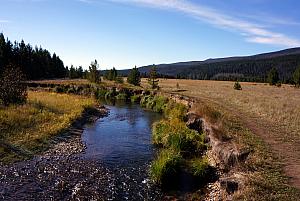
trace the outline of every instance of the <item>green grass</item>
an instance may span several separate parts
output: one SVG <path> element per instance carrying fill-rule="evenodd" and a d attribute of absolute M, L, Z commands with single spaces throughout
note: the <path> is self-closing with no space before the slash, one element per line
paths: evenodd
<path fill-rule="evenodd" d="M 97 99 L 105 98 L 105 96 L 108 91 L 106 89 L 102 88 L 98 88 L 95 92 L 95 94 L 94 94 Z"/>
<path fill-rule="evenodd" d="M 124 93 L 119 93 L 115 98 L 118 100 L 127 100 L 127 95 Z"/>
<path fill-rule="evenodd" d="M 182 153 L 195 153 L 202 152 L 206 147 L 204 141 L 204 135 L 197 132 L 188 128 L 184 122 L 179 119 L 171 119 L 169 120 L 163 120 L 156 122 L 153 126 L 153 136 L 152 134 L 153 143 L 160 146 L 164 148 L 171 148 L 178 151 Z"/>
<path fill-rule="evenodd" d="M 131 102 L 136 103 L 140 102 L 141 98 L 141 96 L 139 95 L 134 95 L 130 97 Z"/>
<path fill-rule="evenodd" d="M 190 163 L 190 170 L 193 175 L 197 177 L 201 178 L 205 177 L 208 171 L 209 166 L 208 159 L 205 157 L 201 158 L 196 158 L 191 160 Z"/>
<path fill-rule="evenodd" d="M 169 101 L 160 96 L 156 97 L 151 96 L 147 96 L 142 99 L 141 103 L 148 108 L 160 108 L 155 111 L 164 111 L 167 118 L 153 124 L 152 137 L 153 144 L 160 146 L 160 151 L 157 158 L 152 163 L 150 171 L 152 178 L 155 182 L 163 185 L 175 178 L 178 177 L 178 171 L 182 171 L 188 169 L 194 176 L 199 177 L 205 175 L 208 167 L 208 164 L 206 160 L 202 160 L 201 156 L 207 147 L 204 141 L 204 135 L 194 130 L 188 128 L 184 122 L 187 111 L 187 109 L 184 105 L 175 103 L 173 101 Z M 193 161 L 190 161 L 192 157 Z M 191 166 L 191 168 L 186 166 Z"/>
<path fill-rule="evenodd" d="M 163 182 L 171 177 L 176 176 L 177 172 L 180 170 L 180 166 L 182 162 L 182 157 L 179 152 L 176 151 L 172 149 L 165 149 L 161 151 L 160 151 L 158 155 L 151 165 L 150 170 L 153 181 L 159 184 L 165 183 Z"/>
<path fill-rule="evenodd" d="M 162 113 L 166 109 L 168 101 L 168 99 L 162 96 L 157 96 L 147 95 L 142 97 L 140 103 L 141 106 L 152 110 L 156 112 Z"/>
<path fill-rule="evenodd" d="M 184 121 L 186 119 L 186 115 L 188 111 L 188 109 L 185 105 L 178 103 L 176 103 L 172 101 L 170 101 L 166 106 L 164 111 L 166 115 L 169 119 L 181 119 L 179 120 Z"/>
<path fill-rule="evenodd" d="M 27 155 L 31 155 L 39 152 L 47 147 L 49 139 L 61 133 L 66 128 L 70 126 L 73 121 L 82 115 L 83 111 L 94 106 L 94 99 L 79 96 L 46 92 L 34 92 L 28 91 L 28 101 L 26 104 L 18 106 L 2 107 L 0 109 L 0 115 L 1 141 L 3 141 L 12 148 L 16 148 Z M 0 147 L 1 162 L 6 162 L 23 159 L 23 156 L 17 154 L 13 151 L 4 147 Z"/>

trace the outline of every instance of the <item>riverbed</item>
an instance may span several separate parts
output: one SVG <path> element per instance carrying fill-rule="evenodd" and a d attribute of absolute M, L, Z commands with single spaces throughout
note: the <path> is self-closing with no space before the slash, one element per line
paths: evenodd
<path fill-rule="evenodd" d="M 1 164 L 0 171 L 0 200 L 161 200 L 163 194 L 158 186 L 151 183 L 148 172 L 150 163 L 155 154 L 155 149 L 151 143 L 151 127 L 153 122 L 161 118 L 159 114 L 143 110 L 140 106 L 133 104 L 120 104 L 114 105 L 106 104 L 109 111 L 109 115 L 98 119 L 93 123 L 83 126 L 75 126 L 69 129 L 68 133 L 59 137 L 53 141 L 52 147 L 47 151 L 29 160 L 15 163 L 10 165 L 5 165 Z"/>

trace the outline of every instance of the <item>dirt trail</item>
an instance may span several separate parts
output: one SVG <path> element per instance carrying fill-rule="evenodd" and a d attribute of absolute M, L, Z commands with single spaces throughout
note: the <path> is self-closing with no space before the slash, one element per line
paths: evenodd
<path fill-rule="evenodd" d="M 233 106 L 227 105 L 217 100 L 213 100 L 207 97 L 193 97 L 201 102 L 206 101 L 215 103 L 222 106 L 226 110 L 235 116 L 239 118 L 240 121 L 256 135 L 258 136 L 271 147 L 272 151 L 276 154 L 281 158 L 283 164 L 283 168 L 285 175 L 289 177 L 289 184 L 294 187 L 300 189 L 300 138 L 289 138 L 289 133 L 280 129 L 275 125 L 260 118 L 245 113 Z"/>
<path fill-rule="evenodd" d="M 282 159 L 285 175 L 289 177 L 289 184 L 299 189 L 300 189 L 300 151 L 299 149 L 300 139 L 295 139 L 292 141 L 285 141 L 278 135 L 282 135 L 284 136 L 289 134 L 277 133 L 269 129 L 273 127 L 267 122 L 263 122 L 263 124 L 259 122 L 260 120 L 252 117 L 248 117 L 242 114 L 238 114 L 243 123 L 255 134 L 260 137 L 268 144 L 269 144 L 273 151 Z"/>

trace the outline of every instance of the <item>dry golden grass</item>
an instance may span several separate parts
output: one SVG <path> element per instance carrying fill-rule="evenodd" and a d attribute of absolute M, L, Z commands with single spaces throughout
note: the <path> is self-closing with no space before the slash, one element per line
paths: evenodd
<path fill-rule="evenodd" d="M 222 133 L 229 136 L 242 147 L 250 147 L 253 151 L 243 168 L 248 172 L 249 185 L 246 192 L 237 199 L 246 200 L 293 200 L 300 196 L 300 191 L 289 185 L 299 188 L 300 174 L 300 106 L 299 102 L 300 98 L 300 89 L 287 85 L 276 87 L 261 83 L 241 83 L 243 91 L 233 90 L 234 82 L 218 81 L 185 80 L 167 79 L 160 79 L 159 85 L 163 92 L 180 94 L 195 98 L 197 104 L 194 109 L 215 121 L 221 128 Z M 147 80 L 143 78 L 142 83 L 144 87 L 147 87 Z M 293 178 L 289 181 L 287 176 Z"/>
<path fill-rule="evenodd" d="M 85 79 L 55 79 L 51 80 L 45 80 L 31 81 L 29 82 L 36 83 L 51 84 L 89 84 L 90 82 L 89 80 Z"/>
<path fill-rule="evenodd" d="M 47 140 L 58 134 L 70 125 L 76 118 L 80 117 L 84 109 L 94 105 L 94 100 L 91 98 L 45 92 L 36 92 L 28 91 L 28 101 L 25 105 L 19 106 L 11 106 L 7 108 L 0 108 L 0 117 L 1 137 L 4 142 L 9 144 L 13 147 L 23 150 L 25 152 L 33 154 L 41 149 L 47 144 Z M 9 160 L 9 157 L 13 157 L 14 153 L 9 154 L 9 150 L 0 147 L 0 155 L 4 155 L 1 158 L 2 161 Z"/>
<path fill-rule="evenodd" d="M 238 111 L 251 116 L 259 118 L 262 120 L 272 124 L 273 126 L 289 133 L 292 138 L 296 137 L 300 138 L 300 106 L 299 102 L 300 98 L 300 90 L 289 85 L 282 85 L 282 87 L 276 87 L 261 83 L 241 83 L 243 90 L 239 91 L 233 89 L 234 82 L 216 81 L 186 80 L 167 79 L 169 80 L 160 79 L 160 85 L 164 91 L 173 92 L 177 90 L 176 85 L 178 83 L 180 88 L 178 89 L 183 91 L 178 93 L 189 96 L 213 101 L 227 108 Z M 143 84 L 145 84 L 145 80 L 143 80 Z"/>

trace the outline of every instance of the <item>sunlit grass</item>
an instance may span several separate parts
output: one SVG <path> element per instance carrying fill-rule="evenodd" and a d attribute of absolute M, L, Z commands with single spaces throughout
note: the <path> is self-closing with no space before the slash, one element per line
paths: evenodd
<path fill-rule="evenodd" d="M 50 138 L 58 134 L 66 128 L 69 127 L 76 118 L 80 117 L 85 108 L 93 106 L 94 102 L 92 98 L 45 92 L 34 92 L 28 91 L 28 101 L 25 105 L 17 106 L 11 106 L 7 108 L 0 108 L 0 118 L 1 138 L 4 142 L 9 144 L 13 147 L 17 147 L 29 153 L 35 153 L 44 148 Z M 0 152 L 3 156 L 0 160 L 5 161 L 7 157 L 11 157 L 9 149 L 8 151 L 1 147 Z"/>

